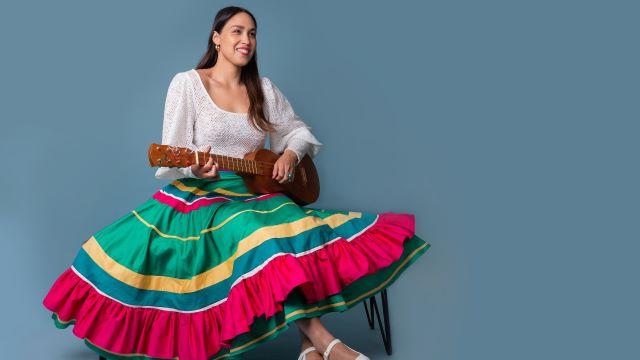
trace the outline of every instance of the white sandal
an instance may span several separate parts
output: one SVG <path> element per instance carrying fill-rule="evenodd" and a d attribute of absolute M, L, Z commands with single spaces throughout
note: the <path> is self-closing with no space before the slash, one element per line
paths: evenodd
<path fill-rule="evenodd" d="M 323 359 L 325 360 L 329 360 L 329 355 L 334 346 L 339 342 L 341 342 L 341 340 L 334 338 L 329 344 L 323 354 Z M 359 355 L 353 360 L 370 360 L 370 358 L 354 350 L 347 345 L 343 343 L 343 345 L 347 347 L 349 349 L 357 353 Z"/>
<path fill-rule="evenodd" d="M 316 351 L 316 347 L 315 349 L 314 345 L 303 350 L 300 354 L 298 358 L 298 360 L 306 360 L 306 354 L 310 353 L 311 352 Z"/>

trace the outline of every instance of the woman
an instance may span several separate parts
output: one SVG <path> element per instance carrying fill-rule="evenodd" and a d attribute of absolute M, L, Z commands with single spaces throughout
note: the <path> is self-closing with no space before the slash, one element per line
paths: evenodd
<path fill-rule="evenodd" d="M 379 214 L 300 207 L 283 194 L 250 194 L 238 174 L 210 160 L 206 163 L 183 168 L 158 168 L 156 178 L 173 180 L 138 208 L 95 234 L 83 244 L 71 267 L 60 276 L 43 301 L 60 329 L 74 323 L 73 332 L 95 351 L 108 358 L 201 359 L 232 358 L 274 337 L 294 322 L 298 327 L 302 342 L 299 359 L 369 359 L 334 337 L 318 319 L 324 313 L 347 310 L 390 284 L 430 246 L 414 234 L 414 215 L 389 213 Z M 305 155 L 315 157 L 322 145 L 298 116 L 282 93 L 267 77 L 259 77 L 256 58 L 256 20 L 250 12 L 238 7 L 227 7 L 217 13 L 208 42 L 208 49 L 196 68 L 175 74 L 170 84 L 165 104 L 162 143 L 241 158 L 247 153 L 263 147 L 269 132 L 271 150 L 281 155 L 275 163 L 272 178 L 281 183 L 293 180 L 293 169 Z"/>

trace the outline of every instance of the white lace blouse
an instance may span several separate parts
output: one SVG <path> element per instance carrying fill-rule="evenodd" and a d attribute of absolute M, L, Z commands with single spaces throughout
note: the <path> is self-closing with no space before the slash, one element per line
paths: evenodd
<path fill-rule="evenodd" d="M 207 145 L 211 145 L 211 153 L 241 158 L 247 153 L 264 147 L 265 143 L 266 133 L 255 129 L 248 121 L 248 114 L 225 111 L 217 106 L 209 95 L 199 75 L 195 69 L 175 74 L 169 86 L 165 103 L 162 136 L 162 144 L 184 147 L 203 152 Z M 270 149 L 276 153 L 280 154 L 289 148 L 296 153 L 299 163 L 306 153 L 315 158 L 322 145 L 311 132 L 311 128 L 295 113 L 289 102 L 279 89 L 266 77 L 260 77 L 265 100 L 264 114 L 277 131 L 270 133 Z M 154 176 L 159 179 L 174 179 L 188 177 L 196 177 L 192 172 L 190 167 L 178 168 L 159 167 Z"/>

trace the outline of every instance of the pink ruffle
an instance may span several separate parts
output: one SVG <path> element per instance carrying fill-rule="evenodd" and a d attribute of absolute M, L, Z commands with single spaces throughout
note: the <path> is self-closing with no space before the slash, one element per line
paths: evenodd
<path fill-rule="evenodd" d="M 374 273 L 399 259 L 403 251 L 403 242 L 414 234 L 414 216 L 410 214 L 382 213 L 374 224 L 351 240 L 339 239 L 317 250 L 299 257 L 288 254 L 274 258 L 255 274 L 239 282 L 230 290 L 227 300 L 217 306 L 194 313 L 184 313 L 153 308 L 134 307 L 120 303 L 100 293 L 69 268 L 58 278 L 43 301 L 44 306 L 58 315 L 61 321 L 77 320 L 72 328 L 74 334 L 112 353 L 125 354 L 137 353 L 160 358 L 178 358 L 182 360 L 196 360 L 207 359 L 225 347 L 230 347 L 231 341 L 238 335 L 248 331 L 255 318 L 263 315 L 268 318 L 283 309 L 283 303 L 293 289 L 299 286 L 308 303 L 313 303 L 340 292 L 343 288 L 361 277 Z"/>

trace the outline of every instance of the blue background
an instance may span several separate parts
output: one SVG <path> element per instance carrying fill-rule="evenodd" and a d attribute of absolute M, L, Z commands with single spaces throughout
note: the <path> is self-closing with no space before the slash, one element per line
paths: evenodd
<path fill-rule="evenodd" d="M 0 184 L 1 275 L 3 325 L 0 329 L 2 357 L 20 359 L 97 359 L 70 330 L 57 330 L 41 301 L 56 277 L 69 266 L 83 240 L 137 206 L 163 184 L 147 164 L 146 148 L 161 138 L 163 104 L 170 79 L 177 72 L 192 69 L 203 54 L 215 12 L 228 4 L 246 6 L 258 18 L 258 56 L 260 72 L 279 86 L 325 147 L 315 160 L 323 182 L 318 207 L 377 212 L 390 211 L 415 213 L 418 231 L 433 247 L 389 289 L 395 359 L 638 359 L 638 306 L 639 194 L 638 143 L 640 112 L 638 3 L 630 1 L 347 1 L 235 1 L 148 1 L 30 1 L 2 3 L 0 12 L 2 125 L 0 147 L 4 162 Z M 386 358 L 378 332 L 368 329 L 362 305 L 346 312 L 322 317 L 333 334 L 375 359 Z M 299 348 L 296 328 L 248 355 L 248 359 L 296 358 Z"/>

